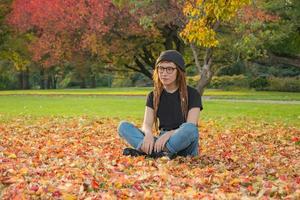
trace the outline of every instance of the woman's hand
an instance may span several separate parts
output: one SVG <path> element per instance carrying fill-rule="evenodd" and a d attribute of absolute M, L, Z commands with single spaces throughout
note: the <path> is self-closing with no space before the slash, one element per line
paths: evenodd
<path fill-rule="evenodd" d="M 153 150 L 154 142 L 154 138 L 152 134 L 146 134 L 144 138 L 143 145 L 142 143 L 141 150 L 147 154 L 151 154 Z"/>
<path fill-rule="evenodd" d="M 154 150 L 155 152 L 159 152 L 163 150 L 166 143 L 174 132 L 175 131 L 169 131 L 165 133 L 157 139 L 154 146 Z"/>

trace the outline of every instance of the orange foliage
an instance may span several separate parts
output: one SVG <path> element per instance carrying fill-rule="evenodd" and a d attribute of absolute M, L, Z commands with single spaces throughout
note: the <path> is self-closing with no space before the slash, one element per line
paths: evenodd
<path fill-rule="evenodd" d="M 300 197 L 300 175 L 299 162 L 300 148 L 298 139 L 300 135 L 299 129 L 285 127 L 278 124 L 270 124 L 248 121 L 243 126 L 226 130 L 219 128 L 212 122 L 200 123 L 200 156 L 193 158 L 184 158 L 178 157 L 173 160 L 162 158 L 155 160 L 142 157 L 127 157 L 122 155 L 122 150 L 126 145 L 119 137 L 116 130 L 118 121 L 110 119 L 90 120 L 83 118 L 76 119 L 46 118 L 30 123 L 22 118 L 0 124 L 0 192 L 2 199 L 109 199 L 113 198 L 124 199 L 181 199 L 190 198 L 226 199 L 257 198 L 296 199 Z"/>

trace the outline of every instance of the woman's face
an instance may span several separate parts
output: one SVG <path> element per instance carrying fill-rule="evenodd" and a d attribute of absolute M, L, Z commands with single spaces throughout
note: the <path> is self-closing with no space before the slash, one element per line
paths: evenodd
<path fill-rule="evenodd" d="M 158 73 L 160 81 L 161 81 L 164 86 L 174 86 L 176 85 L 177 73 L 177 69 L 176 65 L 172 62 L 162 61 L 164 62 L 160 62 L 157 66 Z"/>

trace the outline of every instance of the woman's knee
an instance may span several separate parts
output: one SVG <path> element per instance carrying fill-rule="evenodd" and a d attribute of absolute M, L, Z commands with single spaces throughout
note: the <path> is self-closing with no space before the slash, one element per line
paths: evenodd
<path fill-rule="evenodd" d="M 125 121 L 121 121 L 118 126 L 117 131 L 118 129 L 118 134 L 121 136 L 125 136 L 123 135 L 127 133 L 129 129 L 133 127 L 133 124 L 129 122 Z"/>
<path fill-rule="evenodd" d="M 198 139 L 199 137 L 199 132 L 198 128 L 194 123 L 186 122 L 184 123 L 179 127 L 184 131 L 182 132 L 189 134 L 187 135 L 192 136 L 193 139 Z"/>

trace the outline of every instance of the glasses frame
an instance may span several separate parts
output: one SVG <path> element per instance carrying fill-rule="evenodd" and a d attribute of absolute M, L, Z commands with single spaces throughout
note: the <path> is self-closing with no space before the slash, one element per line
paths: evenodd
<path fill-rule="evenodd" d="M 165 70 L 167 74 L 171 74 L 176 70 L 178 69 L 175 67 L 163 67 L 159 65 L 158 64 L 157 69 L 158 73 L 162 74 Z"/>

